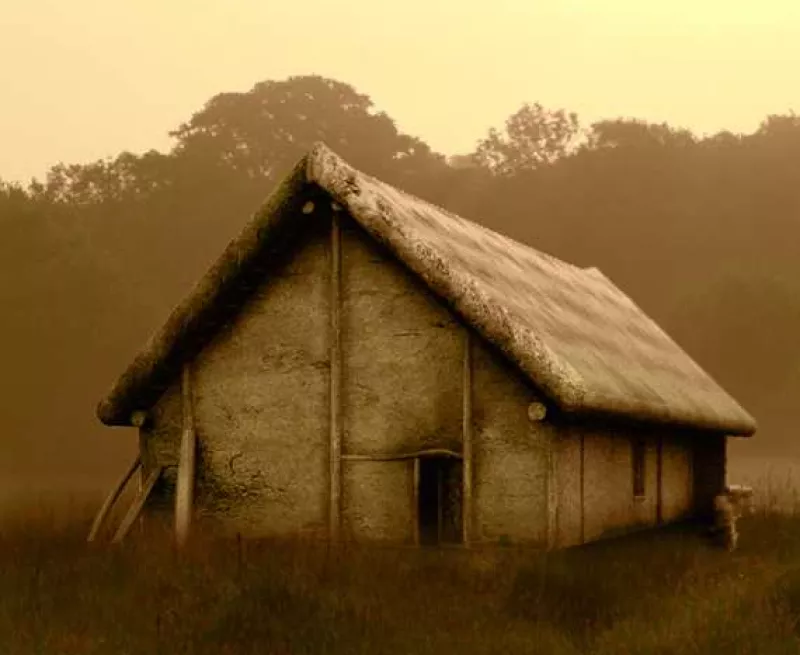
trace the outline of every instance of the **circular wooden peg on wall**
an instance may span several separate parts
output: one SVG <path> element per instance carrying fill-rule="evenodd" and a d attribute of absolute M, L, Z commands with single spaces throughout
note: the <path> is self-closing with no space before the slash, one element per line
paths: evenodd
<path fill-rule="evenodd" d="M 131 425 L 134 427 L 140 428 L 144 426 L 148 419 L 148 415 L 146 411 L 141 410 L 137 410 L 132 413 L 131 418 Z"/>
<path fill-rule="evenodd" d="M 528 416 L 530 420 L 536 422 L 541 421 L 545 418 L 546 414 L 546 407 L 543 403 L 537 402 L 532 402 L 528 407 Z"/>

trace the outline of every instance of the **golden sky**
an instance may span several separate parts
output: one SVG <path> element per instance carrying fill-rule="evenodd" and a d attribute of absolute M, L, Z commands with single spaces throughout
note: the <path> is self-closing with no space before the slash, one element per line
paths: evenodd
<path fill-rule="evenodd" d="M 800 110 L 800 0 L 489 0 L 291 0 L 0 0 L 0 178 L 17 181 L 40 176 L 55 162 L 80 163 L 128 150 L 165 149 L 171 144 L 167 134 L 219 91 L 248 91 L 257 81 L 314 73 L 351 83 L 395 119 L 402 130 L 421 137 L 444 154 L 467 153 L 492 124 L 498 126 L 525 101 L 576 111 L 584 122 L 625 115 L 692 128 L 697 132 L 752 131 L 767 114 Z"/>

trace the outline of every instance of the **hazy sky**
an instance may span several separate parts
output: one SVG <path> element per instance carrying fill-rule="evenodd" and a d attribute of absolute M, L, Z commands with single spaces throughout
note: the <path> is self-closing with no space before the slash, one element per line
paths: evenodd
<path fill-rule="evenodd" d="M 800 4 L 799 0 L 490 0 L 292 0 L 0 0 L 0 179 L 26 180 L 58 162 L 81 163 L 127 150 L 166 149 L 171 144 L 167 134 L 219 91 L 248 91 L 257 81 L 314 73 L 351 83 L 395 119 L 402 130 L 424 138 L 432 147 L 447 154 L 470 151 L 476 140 L 527 101 L 576 111 L 584 121 L 623 115 L 667 122 L 705 132 L 723 129 L 751 132 L 766 114 L 800 110 Z"/>

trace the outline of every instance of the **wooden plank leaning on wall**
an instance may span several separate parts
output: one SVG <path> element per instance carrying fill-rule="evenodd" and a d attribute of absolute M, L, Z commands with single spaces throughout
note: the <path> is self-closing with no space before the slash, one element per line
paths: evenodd
<path fill-rule="evenodd" d="M 87 542 L 93 542 L 96 538 L 111 509 L 121 495 L 130 479 L 141 468 L 141 460 L 138 454 L 128 469 L 108 495 L 96 516 L 94 520 L 89 534 L 87 538 Z M 141 489 L 137 491 L 141 495 Z"/>

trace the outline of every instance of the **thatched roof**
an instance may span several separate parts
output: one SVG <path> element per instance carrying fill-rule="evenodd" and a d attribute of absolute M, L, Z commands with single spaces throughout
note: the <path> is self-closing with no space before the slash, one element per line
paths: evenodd
<path fill-rule="evenodd" d="M 311 218 L 299 211 L 305 202 L 326 197 L 342 206 L 369 234 L 386 247 L 474 329 L 503 352 L 563 412 L 617 415 L 637 420 L 670 423 L 733 434 L 750 435 L 756 428 L 753 418 L 599 270 L 573 266 L 432 205 L 355 170 L 325 146 L 319 143 L 296 167 L 185 300 L 174 309 L 167 322 L 123 374 L 97 409 L 100 420 L 109 425 L 129 425 L 131 412 L 151 406 L 174 377 L 183 360 L 195 354 L 263 276 L 271 262 L 286 252 Z"/>

